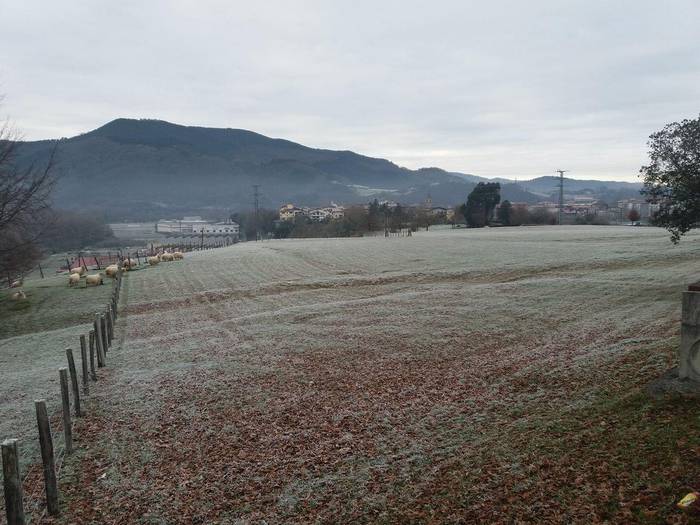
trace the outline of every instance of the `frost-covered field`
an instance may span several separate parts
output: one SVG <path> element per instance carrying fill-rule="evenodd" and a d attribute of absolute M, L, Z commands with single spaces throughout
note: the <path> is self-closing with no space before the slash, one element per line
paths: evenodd
<path fill-rule="evenodd" d="M 483 230 L 440 230 L 403 238 L 271 241 L 191 254 L 184 260 L 127 275 L 122 298 L 126 303 L 109 368 L 78 431 L 83 448 L 65 466 L 66 519 L 72 522 L 131 523 L 334 522 L 486 521 L 629 522 L 643 517 L 679 520 L 672 503 L 698 481 L 698 420 L 681 402 L 649 401 L 640 393 L 645 384 L 671 365 L 678 332 L 680 292 L 688 282 L 700 279 L 700 235 L 692 235 L 675 248 L 661 229 L 618 227 L 538 227 Z"/>
<path fill-rule="evenodd" d="M 22 467 L 28 461 L 38 456 L 38 450 L 34 399 L 46 398 L 49 409 L 59 410 L 60 404 L 58 368 L 66 365 L 65 349 L 71 347 L 79 357 L 79 335 L 88 333 L 94 313 L 103 310 L 108 303 L 111 289 L 109 285 L 87 288 L 68 288 L 66 275 L 51 275 L 47 270 L 44 280 L 37 273 L 25 281 L 23 288 L 27 292 L 28 300 L 20 302 L 12 301 L 9 297 L 14 290 L 0 290 L 0 439 L 17 438 L 22 440 Z"/>

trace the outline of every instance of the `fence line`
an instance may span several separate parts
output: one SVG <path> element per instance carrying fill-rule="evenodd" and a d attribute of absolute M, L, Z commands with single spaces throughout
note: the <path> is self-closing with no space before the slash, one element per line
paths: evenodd
<path fill-rule="evenodd" d="M 57 420 L 61 427 L 58 432 L 52 431 L 45 399 L 35 400 L 35 407 L 43 469 L 45 500 L 41 513 L 55 516 L 59 513 L 57 480 L 66 457 L 73 451 L 72 434 L 71 404 L 76 417 L 85 416 L 85 404 L 81 404 L 81 399 L 73 349 L 66 348 L 67 367 L 59 368 L 62 408 Z M 115 255 L 120 264 L 112 283 L 112 290 L 109 302 L 103 311 L 95 314 L 93 329 L 79 337 L 83 393 L 84 401 L 90 392 L 89 381 L 96 382 L 98 378 L 95 367 L 101 368 L 106 366 L 106 356 L 113 343 L 115 324 L 119 315 L 118 308 L 123 276 L 122 264 L 126 261 L 148 257 L 138 251 L 134 255 L 128 254 L 124 257 L 119 250 Z M 29 521 L 24 505 L 23 485 L 29 481 L 35 465 L 30 465 L 24 477 L 20 478 L 16 438 L 2 442 L 3 473 L 5 504 L 8 525 L 26 525 Z M 171 244 L 150 247 L 150 257 L 169 250 L 186 251 L 197 251 L 229 246 L 234 243 L 222 239 L 213 245 Z M 35 501 L 41 486 L 37 483 L 29 494 L 28 501 Z M 86 262 L 84 256 L 78 253 L 78 261 Z M 70 270 L 72 261 L 67 261 Z"/>
<path fill-rule="evenodd" d="M 76 417 L 82 416 L 84 411 L 80 396 L 77 369 L 72 348 L 66 348 L 67 367 L 59 368 L 61 399 L 61 422 L 62 445 L 57 449 L 54 444 L 61 443 L 59 435 L 52 431 L 45 400 L 35 400 L 35 406 L 44 477 L 45 505 L 43 511 L 53 516 L 59 514 L 57 479 L 66 456 L 73 452 L 73 431 L 71 415 L 71 406 Z M 24 511 L 22 484 L 28 480 L 33 467 L 30 467 L 22 482 L 18 483 L 12 465 L 12 446 L 5 447 L 3 442 L 3 467 L 7 462 L 7 468 L 3 468 L 5 500 L 5 508 L 8 525 L 25 525 L 27 521 Z M 97 314 L 100 319 L 99 341 L 104 335 L 102 351 L 113 343 L 106 335 L 108 325 L 105 319 L 109 319 L 109 326 L 112 331 L 117 314 L 123 274 L 120 268 L 114 277 L 110 300 L 102 314 Z M 88 369 L 94 370 L 94 359 L 88 364 L 89 357 L 84 333 L 80 338 L 81 367 L 83 374 L 83 394 L 88 395 L 88 377 L 94 381 L 97 375 L 89 376 Z M 13 443 L 16 451 L 16 440 L 7 440 Z M 6 447 L 8 460 L 4 461 Z M 35 491 L 31 491 L 31 498 L 35 497 Z"/>

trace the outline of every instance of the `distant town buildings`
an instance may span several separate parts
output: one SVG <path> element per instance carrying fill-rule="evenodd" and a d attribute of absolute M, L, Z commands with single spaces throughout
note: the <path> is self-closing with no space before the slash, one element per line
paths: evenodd
<path fill-rule="evenodd" d="M 576 223 L 582 220 L 603 223 L 625 223 L 630 221 L 629 214 L 632 209 L 638 211 L 640 222 L 648 222 L 659 209 L 658 205 L 648 203 L 643 199 L 626 199 L 610 204 L 589 195 L 573 195 L 565 200 L 562 211 L 562 222 L 567 223 Z M 279 208 L 279 220 L 284 221 L 293 221 L 299 216 L 305 217 L 314 222 L 320 222 L 342 218 L 345 214 L 345 208 L 334 203 L 327 207 L 316 208 L 299 206 L 289 203 Z M 433 206 L 432 198 L 429 196 L 423 203 L 408 205 L 389 200 L 378 200 L 377 204 L 383 209 L 394 210 L 399 206 L 406 212 L 416 214 L 420 213 L 430 215 L 432 223 L 452 222 L 455 216 L 455 207 Z M 540 218 L 550 215 L 554 221 L 560 212 L 558 203 L 550 201 L 543 201 L 535 203 L 517 202 L 510 201 L 512 212 L 526 223 L 533 218 L 531 214 L 538 214 Z M 497 220 L 500 203 L 494 211 L 493 219 Z M 364 204 L 365 211 L 370 208 L 370 203 Z"/>
<path fill-rule="evenodd" d="M 198 216 L 188 216 L 181 219 L 167 220 L 163 219 L 156 222 L 156 232 L 168 235 L 199 235 L 203 234 L 207 235 L 238 236 L 241 228 L 237 222 L 229 220 L 220 222 L 213 222 L 207 221 Z"/>
<path fill-rule="evenodd" d="M 227 235 L 238 235 L 240 231 L 240 227 L 238 223 L 230 220 L 221 222 L 209 223 L 204 224 L 193 230 L 194 233 L 203 233 L 206 235 L 216 234 Z"/>
<path fill-rule="evenodd" d="M 181 219 L 169 220 L 161 219 L 156 224 L 156 232 L 165 234 L 172 233 L 193 233 L 194 229 L 208 223 L 199 216 L 188 216 Z"/>
<path fill-rule="evenodd" d="M 661 205 L 647 202 L 641 199 L 626 199 L 617 202 L 618 207 L 625 216 L 629 214 L 630 211 L 635 210 L 640 213 L 640 219 L 644 221 L 648 220 L 652 216 L 659 211 Z"/>
<path fill-rule="evenodd" d="M 298 207 L 292 204 L 286 204 L 279 208 L 279 214 L 280 220 L 287 221 L 293 221 L 299 216 L 304 216 L 315 222 L 321 222 L 327 220 L 335 220 L 344 217 L 345 208 L 334 203 L 327 207 L 314 208 L 304 207 Z"/>
<path fill-rule="evenodd" d="M 281 220 L 286 221 L 293 221 L 297 216 L 304 215 L 304 210 L 291 204 L 286 204 L 279 209 L 279 216 Z"/>
<path fill-rule="evenodd" d="M 659 205 L 649 203 L 642 199 L 624 199 L 611 206 L 605 202 L 588 196 L 574 196 L 564 202 L 562 210 L 562 218 L 564 222 L 574 222 L 577 218 L 596 217 L 607 222 L 618 223 L 629 222 L 629 211 L 636 210 L 639 214 L 639 220 L 643 222 L 649 222 L 653 216 L 659 209 Z M 555 217 L 559 211 L 557 203 L 549 201 L 543 201 L 533 204 L 518 202 L 511 202 L 512 209 L 533 213 L 547 213 Z M 500 203 L 493 214 L 496 218 Z"/>

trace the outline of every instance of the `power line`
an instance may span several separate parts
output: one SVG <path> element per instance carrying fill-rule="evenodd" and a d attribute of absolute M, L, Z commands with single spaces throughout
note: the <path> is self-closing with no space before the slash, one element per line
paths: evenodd
<path fill-rule="evenodd" d="M 260 196 L 259 189 L 260 185 L 256 184 L 253 187 L 254 211 L 254 226 L 255 240 L 258 240 L 259 216 L 259 208 Z"/>
<path fill-rule="evenodd" d="M 563 204 L 564 198 L 564 173 L 569 170 L 556 170 L 559 174 L 559 194 L 558 217 L 558 224 L 561 225 L 562 223 Z"/>

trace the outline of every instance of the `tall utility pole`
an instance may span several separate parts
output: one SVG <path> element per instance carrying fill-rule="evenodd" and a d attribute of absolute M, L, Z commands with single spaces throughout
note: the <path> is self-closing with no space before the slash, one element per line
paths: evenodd
<path fill-rule="evenodd" d="M 564 201 L 564 173 L 569 170 L 556 170 L 559 174 L 559 192 L 558 215 L 558 224 L 561 225 L 562 223 L 562 217 Z"/>
<path fill-rule="evenodd" d="M 259 188 L 260 185 L 255 184 L 257 185 L 253 185 L 254 212 L 254 224 L 255 240 L 258 240 L 259 216 L 259 201 L 260 197 Z"/>

